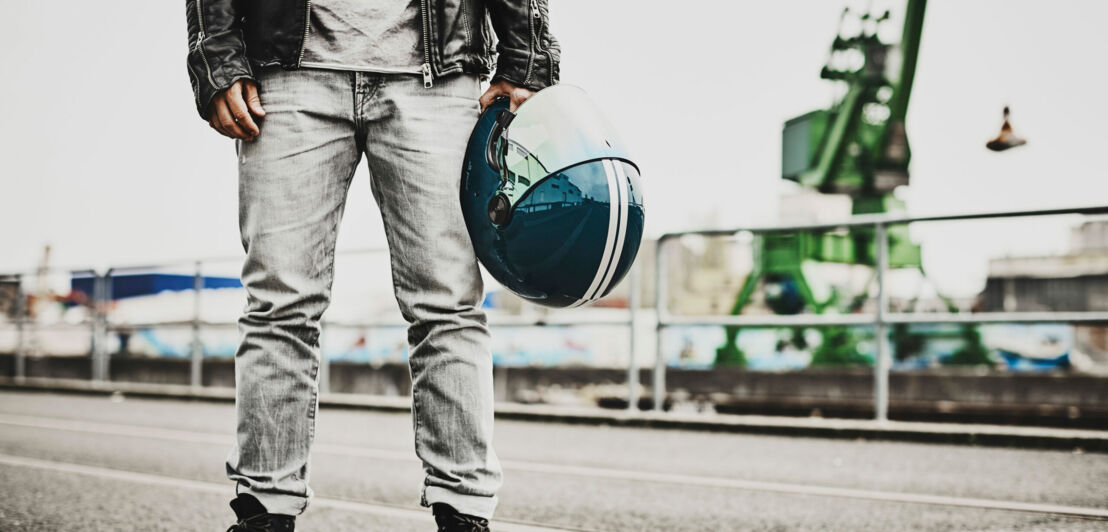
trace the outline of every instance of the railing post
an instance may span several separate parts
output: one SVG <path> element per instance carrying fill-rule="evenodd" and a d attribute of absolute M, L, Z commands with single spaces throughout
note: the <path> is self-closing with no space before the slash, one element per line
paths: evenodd
<path fill-rule="evenodd" d="M 876 274 L 877 292 L 877 306 L 874 320 L 875 330 L 876 353 L 874 367 L 874 398 L 875 420 L 880 422 L 887 421 L 889 397 L 889 369 L 891 362 L 887 330 L 886 317 L 888 302 L 888 295 L 885 284 L 885 275 L 888 268 L 888 241 L 886 224 L 878 221 L 875 225 L 875 234 L 877 254 Z"/>
<path fill-rule="evenodd" d="M 103 330 L 105 325 L 103 315 L 105 296 L 107 288 L 107 273 L 103 276 L 92 270 L 93 282 L 93 289 L 91 311 L 91 362 L 90 375 L 92 381 L 105 381 L 105 371 L 103 360 L 106 353 L 106 335 Z"/>
<path fill-rule="evenodd" d="M 100 361 L 100 380 L 105 381 L 111 381 L 110 370 L 111 363 L 108 340 L 111 334 L 109 310 L 113 296 L 113 282 L 114 268 L 109 268 L 105 273 L 102 279 L 103 284 L 101 305 L 100 306 L 100 316 L 101 320 L 100 337 L 101 352 Z"/>
<path fill-rule="evenodd" d="M 655 338 L 656 348 L 652 390 L 653 407 L 654 411 L 662 411 L 665 397 L 665 378 L 666 364 L 663 343 L 663 337 L 665 326 L 666 307 L 668 298 L 666 290 L 665 276 L 666 270 L 664 246 L 666 240 L 663 236 L 658 239 L 656 246 L 655 273 L 655 304 L 657 324 Z"/>
<path fill-rule="evenodd" d="M 195 389 L 202 387 L 203 343 L 202 345 L 200 316 L 201 310 L 201 297 L 204 281 L 202 271 L 202 261 L 197 260 L 195 264 L 193 313 L 192 326 L 192 340 L 190 362 L 190 386 Z"/>
<path fill-rule="evenodd" d="M 641 291 L 641 273 L 640 264 L 632 264 L 630 271 L 628 304 L 629 308 L 629 351 L 627 375 L 627 390 L 628 404 L 627 409 L 632 412 L 637 411 L 639 392 L 639 376 L 636 361 L 636 329 Z"/>
<path fill-rule="evenodd" d="M 97 361 L 98 357 L 97 352 L 99 348 L 98 331 L 98 320 L 100 289 L 99 275 L 94 271 L 92 271 L 92 292 L 89 301 L 89 321 L 90 327 L 89 331 L 90 337 L 89 351 L 90 359 L 90 380 L 96 381 L 97 369 Z"/>
<path fill-rule="evenodd" d="M 26 308 L 25 295 L 23 288 L 23 276 L 20 274 L 15 276 L 16 288 L 15 315 L 17 330 L 17 347 L 16 345 L 14 376 L 17 381 L 21 381 L 25 379 L 26 375 L 25 328 L 28 313 Z"/>

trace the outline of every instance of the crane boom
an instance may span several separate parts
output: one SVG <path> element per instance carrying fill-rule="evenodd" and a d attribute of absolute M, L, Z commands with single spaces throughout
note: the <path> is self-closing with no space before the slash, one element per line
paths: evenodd
<path fill-rule="evenodd" d="M 908 0 L 901 39 L 897 46 L 880 41 L 877 29 L 889 19 L 888 11 L 879 17 L 866 12 L 858 16 L 861 29 L 854 35 L 839 34 L 832 43 L 828 62 L 821 71 L 821 78 L 844 84 L 847 88 L 830 109 L 817 110 L 787 121 L 783 133 L 783 177 L 824 193 L 845 193 L 855 199 L 855 213 L 885 212 L 888 208 L 886 195 L 898 186 L 907 184 L 910 152 L 904 125 L 914 79 L 927 0 Z M 895 53 L 900 61 L 889 62 L 890 55 Z M 891 71 L 890 63 L 898 67 Z M 852 13 L 847 9 L 844 18 Z"/>

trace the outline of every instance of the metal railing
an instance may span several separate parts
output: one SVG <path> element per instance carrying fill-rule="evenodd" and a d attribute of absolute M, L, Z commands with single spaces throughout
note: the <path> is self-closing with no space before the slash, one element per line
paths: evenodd
<path fill-rule="evenodd" d="M 877 346 L 874 364 L 874 410 L 876 421 L 887 420 L 889 399 L 889 373 L 891 362 L 888 329 L 889 325 L 906 324 L 1023 323 L 1108 323 L 1108 311 L 1069 312 L 894 313 L 889 311 L 889 300 L 886 284 L 889 257 L 887 231 L 888 226 L 922 222 L 955 221 L 1059 215 L 1095 215 L 1108 214 L 1108 206 L 1088 207 L 915 217 L 876 215 L 857 216 L 841 222 L 686 231 L 666 233 L 659 237 L 656 249 L 655 300 L 657 319 L 656 352 L 653 376 L 653 407 L 661 410 L 666 394 L 666 358 L 662 340 L 665 329 L 680 326 L 730 326 L 754 328 L 848 326 L 873 328 Z M 729 237 L 744 232 L 757 234 L 780 233 L 797 233 L 836 230 L 848 228 L 873 228 L 878 262 L 875 267 L 876 309 L 871 313 L 845 314 L 811 314 L 756 316 L 672 316 L 668 310 L 666 244 L 685 236 Z"/>
<path fill-rule="evenodd" d="M 886 281 L 889 254 L 886 228 L 893 225 L 923 222 L 954 221 L 1060 215 L 1108 215 L 1108 206 L 998 212 L 993 213 L 910 217 L 886 216 L 857 216 L 842 222 L 684 231 L 663 234 L 656 242 L 654 296 L 657 321 L 654 338 L 655 349 L 651 397 L 654 409 L 661 410 L 665 402 L 667 359 L 662 340 L 666 329 L 689 326 L 729 326 L 759 328 L 844 326 L 873 328 L 877 341 L 874 367 L 874 410 L 876 420 L 887 420 L 889 396 L 888 386 L 891 357 L 888 335 L 889 326 L 899 324 L 1067 323 L 1108 323 L 1108 312 L 1030 312 L 916 313 L 890 312 Z M 759 234 L 838 230 L 847 228 L 872 228 L 876 244 L 876 309 L 870 313 L 736 316 L 703 315 L 693 316 L 671 316 L 667 307 L 668 298 L 666 248 L 683 236 L 728 237 L 743 232 Z M 110 379 L 110 356 L 107 339 L 110 332 L 131 329 L 167 327 L 189 328 L 191 332 L 189 384 L 197 388 L 202 386 L 204 353 L 201 333 L 204 329 L 237 327 L 237 323 L 202 320 L 201 309 L 205 265 L 241 261 L 241 257 L 220 257 L 153 265 L 112 267 L 101 273 L 86 269 L 54 270 L 94 278 L 89 317 L 79 323 L 39 324 L 28 318 L 22 282 L 35 272 L 0 274 L 0 279 L 16 280 L 18 288 L 16 318 L 9 323 L 17 328 L 17 343 L 14 372 L 18 380 L 26 375 L 27 336 L 35 329 L 58 327 L 87 327 L 90 331 L 91 379 L 101 381 Z M 192 268 L 194 296 L 191 319 L 119 323 L 111 321 L 109 304 L 112 300 L 112 276 L 122 272 L 171 268 Z M 626 318 L 602 320 L 573 319 L 571 313 L 557 313 L 545 318 L 498 319 L 489 323 L 490 328 L 598 326 L 626 328 L 628 334 L 627 383 L 627 408 L 636 412 L 640 395 L 639 370 L 634 356 L 636 348 L 636 325 L 641 318 L 641 261 L 632 267 L 628 278 L 630 297 Z M 323 321 L 322 328 L 394 329 L 408 326 L 398 319 L 393 321 Z M 340 251 L 338 255 L 383 254 L 388 250 L 376 248 Z M 320 391 L 329 390 L 329 364 L 321 364 Z"/>
<path fill-rule="evenodd" d="M 92 269 L 52 269 L 51 273 L 64 273 L 71 277 L 81 276 L 92 278 L 92 289 L 87 306 L 90 310 L 89 318 L 75 323 L 40 324 L 29 317 L 23 281 L 40 272 L 27 272 L 0 274 L 0 280 L 14 280 L 17 286 L 15 318 L 10 323 L 18 329 L 14 365 L 14 376 L 17 381 L 26 378 L 27 329 L 89 327 L 90 376 L 92 381 L 109 381 L 111 355 L 108 348 L 108 339 L 111 332 L 174 327 L 189 328 L 191 332 L 189 356 L 189 384 L 194 388 L 202 388 L 204 351 L 201 334 L 204 329 L 238 327 L 238 322 L 207 321 L 201 318 L 205 266 L 214 263 L 241 262 L 242 257 L 214 257 L 204 259 L 175 261 L 167 263 L 117 266 L 110 267 L 100 273 Z M 112 299 L 112 276 L 130 272 L 182 269 L 191 266 L 193 278 L 193 301 L 190 319 L 117 323 L 112 321 L 109 310 Z M 564 313 L 532 319 L 499 318 L 489 322 L 489 328 L 565 327 L 582 326 L 627 328 L 632 354 L 635 346 L 634 330 L 637 319 L 641 277 L 637 264 L 629 272 L 631 299 L 626 318 L 601 320 L 573 318 L 574 314 Z M 409 325 L 398 317 L 390 321 L 336 321 L 324 319 L 321 323 L 321 343 L 324 329 L 358 329 L 371 330 L 405 328 Z M 638 375 L 632 355 L 627 370 L 629 382 L 628 408 L 634 408 L 637 401 Z M 321 345 L 320 356 L 319 391 L 324 394 L 330 387 L 330 372 L 325 353 Z M 388 254 L 386 248 L 364 248 L 339 251 L 338 256 Z"/>

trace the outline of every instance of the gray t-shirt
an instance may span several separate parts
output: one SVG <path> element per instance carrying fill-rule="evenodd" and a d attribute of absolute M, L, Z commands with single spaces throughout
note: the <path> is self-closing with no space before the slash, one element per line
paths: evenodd
<path fill-rule="evenodd" d="M 419 0 L 313 0 L 311 4 L 310 28 L 301 65 L 308 67 L 343 70 L 394 73 L 419 73 L 423 57 Z"/>

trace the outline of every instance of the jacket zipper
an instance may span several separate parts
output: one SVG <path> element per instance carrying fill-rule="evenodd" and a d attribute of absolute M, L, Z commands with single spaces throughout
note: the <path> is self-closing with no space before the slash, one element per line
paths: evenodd
<path fill-rule="evenodd" d="M 311 0 L 306 0 L 305 5 L 304 30 L 301 47 L 298 56 L 296 67 L 300 68 L 305 52 L 308 36 L 309 38 L 310 26 L 310 18 Z"/>
<path fill-rule="evenodd" d="M 196 45 L 196 49 L 202 60 L 206 69 L 206 73 L 209 83 L 214 87 L 218 87 L 213 78 L 210 65 L 203 50 L 202 43 L 205 36 L 205 32 L 203 22 L 203 12 L 201 4 L 201 0 L 196 0 L 197 21 L 198 27 L 198 33 Z"/>
<path fill-rule="evenodd" d="M 541 35 L 544 29 L 542 15 L 538 5 L 537 0 L 530 0 L 532 10 L 533 26 L 532 38 L 534 39 L 534 45 L 535 51 L 542 51 L 542 46 Z"/>
<path fill-rule="evenodd" d="M 537 20 L 541 19 L 541 14 L 538 9 L 537 0 L 530 0 L 529 4 L 529 8 L 531 12 L 531 16 L 528 21 L 529 25 L 529 40 L 536 39 L 536 29 L 535 25 Z M 535 43 L 529 41 L 528 60 L 528 64 L 524 80 L 524 84 L 530 83 L 534 64 L 534 51 L 536 48 Z"/>
<path fill-rule="evenodd" d="M 542 46 L 541 32 L 545 29 L 543 23 L 541 13 L 538 8 L 537 0 L 530 0 L 538 30 L 533 35 L 536 50 L 543 53 L 547 57 L 550 70 L 549 72 L 551 80 L 553 79 L 554 67 L 554 61 L 550 51 Z"/>
<path fill-rule="evenodd" d="M 429 10 L 427 4 L 427 0 L 420 0 L 421 10 L 421 19 L 423 34 L 424 56 L 424 61 L 421 67 L 421 71 L 425 88 L 431 88 L 433 85 L 433 74 L 431 66 L 430 41 L 429 28 L 430 24 L 429 17 Z"/>

